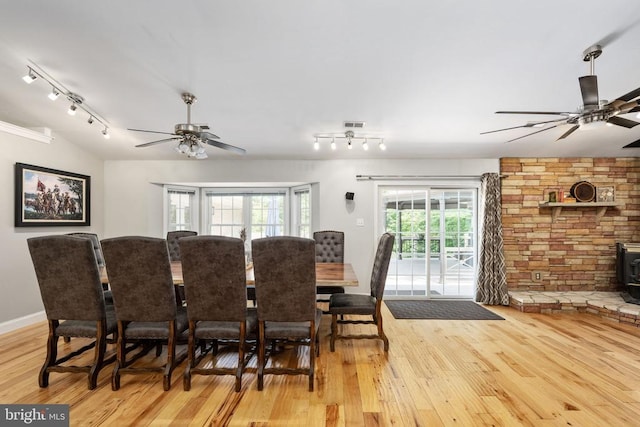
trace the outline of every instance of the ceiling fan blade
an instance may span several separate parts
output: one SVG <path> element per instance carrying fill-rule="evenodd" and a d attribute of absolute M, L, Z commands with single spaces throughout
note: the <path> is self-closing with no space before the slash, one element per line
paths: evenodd
<path fill-rule="evenodd" d="M 579 77 L 579 82 L 583 100 L 584 110 L 587 111 L 599 108 L 599 106 L 597 76 L 593 75 L 589 75 L 585 76 Z"/>
<path fill-rule="evenodd" d="M 638 88 L 618 98 L 616 98 L 626 102 L 627 102 L 635 98 L 640 97 L 640 88 Z"/>
<path fill-rule="evenodd" d="M 640 139 L 639 139 L 635 141 L 622 147 L 623 148 L 640 148 Z"/>
<path fill-rule="evenodd" d="M 575 115 L 578 113 L 568 112 L 560 112 L 540 111 L 496 111 L 495 114 L 518 114 L 541 115 L 557 115 L 570 116 Z"/>
<path fill-rule="evenodd" d="M 612 116 L 614 117 L 610 117 L 607 121 L 609 123 L 627 128 L 632 128 L 640 124 L 640 122 L 638 122 L 621 117 L 617 116 Z"/>
<path fill-rule="evenodd" d="M 572 127 L 559 137 L 556 141 L 567 137 L 572 133 L 579 128 L 579 125 L 575 124 Z"/>
<path fill-rule="evenodd" d="M 172 135 L 177 135 L 174 133 L 163 132 L 147 130 L 135 129 L 128 128 L 127 130 L 132 131 L 142 132 L 151 133 L 161 134 Z"/>
<path fill-rule="evenodd" d="M 150 146 L 166 142 L 179 140 L 182 138 L 178 136 L 178 137 L 163 139 L 149 142 L 141 144 L 134 146 L 137 148 L 141 148 Z"/>
<path fill-rule="evenodd" d="M 563 123 L 561 123 L 533 132 L 516 138 L 506 141 L 507 143 L 510 142 L 511 142 L 530 136 L 536 134 L 552 129 L 561 125 L 563 125 Z"/>
<path fill-rule="evenodd" d="M 224 143 L 220 141 L 216 141 L 211 139 L 207 139 L 202 141 L 206 143 L 215 147 L 234 152 L 242 155 L 246 154 L 246 150 L 243 149 L 229 144 Z"/>
<path fill-rule="evenodd" d="M 215 140 L 219 140 L 222 139 L 218 136 L 209 132 L 201 132 L 200 134 L 200 138 L 204 140 L 211 139 Z"/>
<path fill-rule="evenodd" d="M 515 129 L 520 128 L 528 128 L 535 127 L 538 125 L 557 122 L 566 120 L 566 118 L 561 118 L 563 119 L 558 119 L 546 121 L 536 122 L 531 122 L 524 125 L 517 126 L 506 128 L 488 131 L 482 132 L 480 133 L 481 135 L 486 134 L 498 132 Z"/>

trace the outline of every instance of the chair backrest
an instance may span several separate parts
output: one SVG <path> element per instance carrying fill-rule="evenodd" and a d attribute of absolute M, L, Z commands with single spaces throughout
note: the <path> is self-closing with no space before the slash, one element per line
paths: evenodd
<path fill-rule="evenodd" d="M 384 233 L 379 240 L 375 256 L 371 278 L 371 295 L 378 299 L 382 299 L 384 291 L 388 269 L 395 239 L 394 235 L 390 233 Z"/>
<path fill-rule="evenodd" d="M 100 241 L 97 234 L 93 233 L 79 232 L 72 233 L 67 233 L 67 235 L 89 239 L 92 243 L 94 252 L 95 252 L 97 262 L 99 267 L 104 267 L 105 265 L 104 258 Z"/>
<path fill-rule="evenodd" d="M 313 233 L 313 238 L 316 243 L 316 262 L 329 263 L 344 263 L 344 233 L 340 231 L 324 230 L 326 231 L 317 231 Z"/>
<path fill-rule="evenodd" d="M 231 321 L 242 321 L 246 319 L 247 303 L 246 268 L 245 263 L 244 243 L 241 239 L 222 236 L 195 236 L 181 238 L 179 242 L 182 259 L 182 267 L 188 316 L 190 320 Z"/>
<path fill-rule="evenodd" d="M 168 247 L 170 259 L 172 261 L 180 261 L 181 259 L 180 248 L 178 242 L 178 240 L 184 237 L 196 236 L 198 232 L 192 231 L 181 230 L 177 231 L 168 231 L 166 238 L 166 243 Z"/>
<path fill-rule="evenodd" d="M 105 304 L 98 266 L 92 244 L 88 239 L 62 235 L 28 238 L 27 242 L 48 320 L 100 320 L 105 318 Z"/>
<path fill-rule="evenodd" d="M 252 250 L 256 292 L 258 320 L 273 321 L 309 321 L 315 318 L 316 306 L 315 240 L 289 236 L 278 236 L 252 240 Z"/>
<path fill-rule="evenodd" d="M 101 240 L 107 268 L 107 273 L 112 291 L 117 319 L 125 321 L 167 321 L 175 318 L 177 310 L 176 299 L 167 246 L 164 239 L 134 236 L 127 236 Z"/>

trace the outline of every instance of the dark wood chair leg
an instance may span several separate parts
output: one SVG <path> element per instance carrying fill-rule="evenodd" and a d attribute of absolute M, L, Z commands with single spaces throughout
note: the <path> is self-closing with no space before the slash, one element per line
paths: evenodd
<path fill-rule="evenodd" d="M 265 338 L 264 321 L 259 321 L 259 340 L 258 363 L 258 372 L 257 387 L 260 392 L 263 388 L 264 373 L 265 359 Z"/>
<path fill-rule="evenodd" d="M 331 333 L 330 346 L 330 350 L 331 352 L 335 352 L 335 342 L 337 334 L 337 316 L 336 314 L 332 314 Z"/>
<path fill-rule="evenodd" d="M 94 354 L 94 362 L 90 369 L 88 377 L 88 388 L 93 391 L 97 386 L 97 378 L 104 363 L 104 357 L 106 349 L 106 324 L 102 321 L 97 321 L 97 329 L 96 342 Z"/>
<path fill-rule="evenodd" d="M 57 358 L 57 348 L 58 336 L 56 336 L 56 329 L 59 323 L 57 320 L 49 320 L 49 332 L 47 342 L 47 354 L 43 365 L 40 371 L 39 378 L 39 386 L 43 388 L 47 387 L 49 383 L 49 376 L 50 374 L 48 368 L 51 366 L 55 365 Z"/>

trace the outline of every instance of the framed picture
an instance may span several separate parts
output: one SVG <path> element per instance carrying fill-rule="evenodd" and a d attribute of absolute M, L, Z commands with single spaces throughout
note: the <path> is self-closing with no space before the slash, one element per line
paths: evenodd
<path fill-rule="evenodd" d="M 604 187 L 597 187 L 596 190 L 596 201 L 599 202 L 611 202 L 615 201 L 615 191 L 614 187 L 610 186 L 605 186 L 607 187 L 602 186 Z"/>
<path fill-rule="evenodd" d="M 90 176 L 19 163 L 15 164 L 15 227 L 64 226 L 90 226 Z"/>

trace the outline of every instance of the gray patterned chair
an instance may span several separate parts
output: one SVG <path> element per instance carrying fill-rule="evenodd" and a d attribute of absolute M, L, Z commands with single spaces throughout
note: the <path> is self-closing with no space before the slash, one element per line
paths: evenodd
<path fill-rule="evenodd" d="M 171 261 L 181 261 L 180 247 L 178 241 L 180 238 L 185 237 L 196 236 L 198 233 L 194 231 L 180 230 L 178 231 L 169 231 L 166 236 L 166 240 L 168 248 Z"/>
<path fill-rule="evenodd" d="M 104 298 L 96 256 L 91 243 L 88 239 L 62 235 L 28 238 L 27 242 L 37 279 L 48 322 L 49 330 L 46 359 L 39 374 L 39 386 L 43 388 L 48 386 L 50 372 L 88 372 L 88 389 L 95 389 L 100 370 L 107 364 L 114 360 L 115 356 L 105 359 L 107 336 L 116 334 L 117 329 L 115 315 L 112 309 L 108 310 Z M 88 338 L 92 340 L 89 344 L 58 359 L 57 343 L 60 336 Z M 94 349 L 94 357 L 91 366 L 69 366 L 64 363 L 90 349 Z"/>
<path fill-rule="evenodd" d="M 313 391 L 314 381 L 315 359 L 319 352 L 319 338 L 318 334 L 322 313 L 316 306 L 315 249 L 315 242 L 310 239 L 287 236 L 280 236 L 252 240 L 252 251 L 255 279 L 258 319 L 259 346 L 258 355 L 258 390 L 263 390 L 264 374 L 285 375 L 294 375 L 307 374 L 309 378 L 309 391 Z M 275 341 L 290 341 L 309 346 L 309 363 L 307 368 L 299 364 L 294 368 L 273 365 L 267 369 L 266 344 Z"/>
<path fill-rule="evenodd" d="M 181 238 L 179 243 L 182 259 L 183 275 L 189 325 L 188 360 L 184 375 L 184 390 L 191 390 L 191 374 L 214 375 L 235 375 L 235 392 L 241 391 L 242 374 L 249 359 L 245 357 L 245 342 L 248 337 L 255 340 L 257 320 L 256 309 L 247 307 L 247 292 L 244 243 L 241 239 L 221 236 L 196 236 Z M 237 345 L 238 358 L 236 367 L 217 367 L 215 358 L 219 341 Z M 210 367 L 197 367 L 209 351 L 203 344 L 211 340 L 212 355 L 214 359 Z M 196 347 L 198 343 L 205 348 L 196 359 Z"/>
<path fill-rule="evenodd" d="M 186 351 L 176 356 L 176 345 L 182 334 L 188 327 L 186 309 L 177 305 L 167 246 L 165 239 L 146 237 L 127 236 L 102 240 L 102 245 L 113 295 L 118 329 L 117 360 L 112 375 L 112 390 L 120 389 L 120 374 L 148 373 L 156 371 L 163 372 L 163 387 L 165 391 L 170 389 L 172 373 L 176 367 L 186 356 Z M 165 365 L 158 367 L 134 367 L 134 362 L 155 346 L 159 350 L 162 343 L 167 345 L 167 353 Z M 127 360 L 125 348 L 128 342 L 147 343 L 140 352 L 132 356 L 131 360 Z M 157 349 L 155 355 L 160 356 Z"/>
<path fill-rule="evenodd" d="M 381 309 L 386 279 L 395 239 L 394 234 L 386 233 L 380 237 L 376 252 L 371 277 L 370 287 L 371 291 L 369 295 L 348 293 L 331 295 L 329 306 L 329 311 L 332 317 L 330 347 L 332 352 L 335 351 L 335 339 L 382 339 L 384 346 L 384 352 L 388 351 L 389 345 L 388 340 L 383 330 L 383 323 Z M 338 335 L 338 324 L 375 324 L 377 328 L 377 335 Z M 347 315 L 371 316 L 371 320 L 350 320 L 338 319 L 338 315 L 342 316 Z"/>
<path fill-rule="evenodd" d="M 316 243 L 316 262 L 323 263 L 344 263 L 344 232 L 328 230 L 318 231 L 313 233 L 313 238 Z M 338 286 L 322 286 L 317 289 L 316 293 L 319 295 L 330 295 L 340 293 L 345 293 L 344 287 Z M 318 296 L 317 302 L 325 303 L 329 302 L 329 298 Z"/>

